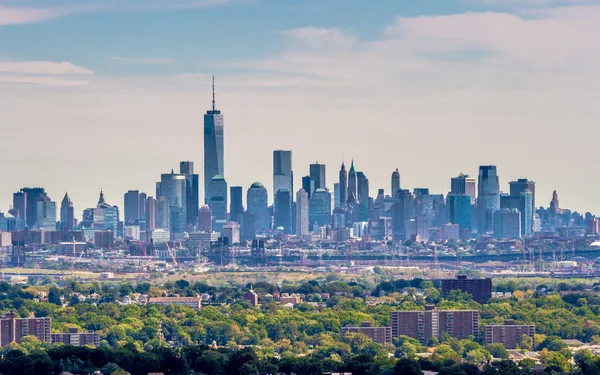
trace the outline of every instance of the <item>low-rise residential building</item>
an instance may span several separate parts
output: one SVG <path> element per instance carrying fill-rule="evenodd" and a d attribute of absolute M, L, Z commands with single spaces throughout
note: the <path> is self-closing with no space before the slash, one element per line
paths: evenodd
<path fill-rule="evenodd" d="M 283 293 L 279 298 L 279 302 L 283 305 L 290 303 L 294 305 L 302 303 L 302 300 L 300 296 L 294 293 L 290 294 L 286 293 Z"/>

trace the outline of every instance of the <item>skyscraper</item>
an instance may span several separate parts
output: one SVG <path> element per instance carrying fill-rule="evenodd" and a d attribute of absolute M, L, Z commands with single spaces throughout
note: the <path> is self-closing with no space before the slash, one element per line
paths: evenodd
<path fill-rule="evenodd" d="M 268 205 L 268 194 L 266 189 L 263 184 L 259 182 L 254 182 L 247 191 L 247 200 L 248 212 L 254 216 L 254 229 L 256 234 L 269 231 L 271 228 L 271 222 Z"/>
<path fill-rule="evenodd" d="M 353 160 L 352 160 L 350 169 L 348 175 L 348 185 L 347 202 L 349 203 L 358 201 L 358 184 L 356 172 L 354 166 Z"/>
<path fill-rule="evenodd" d="M 140 219 L 140 209 L 139 204 L 140 206 L 139 191 L 137 190 L 129 190 L 124 196 L 124 208 L 125 224 L 129 225 L 134 224 Z"/>
<path fill-rule="evenodd" d="M 292 159 L 292 151 L 280 150 L 275 150 L 273 153 L 273 194 L 277 194 L 278 190 L 286 190 L 289 192 L 293 192 L 293 182 Z M 290 202 L 292 199 L 291 194 L 290 196 Z"/>
<path fill-rule="evenodd" d="M 161 182 L 157 186 L 157 196 L 166 197 L 169 202 L 170 208 L 170 213 L 169 217 L 171 233 L 182 233 L 183 231 L 186 218 L 186 209 L 187 205 L 186 200 L 186 175 L 180 174 L 175 174 L 172 170 L 170 174 L 161 174 Z"/>
<path fill-rule="evenodd" d="M 243 194 L 243 190 L 241 186 L 231 186 L 230 189 L 230 221 L 234 221 L 239 223 L 239 219 L 238 216 L 244 212 L 244 208 L 242 200 Z"/>
<path fill-rule="evenodd" d="M 164 196 L 158 196 L 156 200 L 156 229 L 162 229 L 168 231 L 170 230 L 170 203 L 168 198 Z"/>
<path fill-rule="evenodd" d="M 317 162 L 314 164 L 310 164 L 310 177 L 314 184 L 313 191 L 319 189 L 326 189 L 326 167 L 324 164 L 320 164 Z"/>
<path fill-rule="evenodd" d="M 37 202 L 41 200 L 49 200 L 45 191 L 44 188 L 26 188 L 21 189 L 20 191 L 25 194 L 26 199 L 25 216 L 22 216 L 25 220 L 28 228 L 34 228 L 37 224 Z"/>
<path fill-rule="evenodd" d="M 346 206 L 348 191 L 348 177 L 347 172 L 345 168 L 345 164 L 342 162 L 341 168 L 339 174 L 339 195 L 340 207 L 344 207 Z"/>
<path fill-rule="evenodd" d="M 312 180 L 310 176 L 306 176 L 302 177 L 302 188 L 307 192 L 309 199 L 315 185 L 313 180 Z"/>
<path fill-rule="evenodd" d="M 558 198 L 557 192 L 555 189 L 553 192 L 552 199 L 550 203 L 550 210 L 551 214 L 555 215 L 559 213 L 560 211 L 559 199 Z"/>
<path fill-rule="evenodd" d="M 214 77 L 213 75 L 212 90 L 212 108 L 204 116 L 204 191 L 205 203 L 208 204 L 208 192 L 210 182 L 215 175 L 225 176 L 224 171 L 224 119 L 221 111 L 216 109 L 215 102 Z"/>
<path fill-rule="evenodd" d="M 227 203 L 228 199 L 227 192 L 227 182 L 222 176 L 218 175 L 213 177 L 209 186 L 209 193 L 210 199 L 209 204 L 212 214 L 212 227 L 214 231 L 222 233 L 223 226 L 227 223 Z"/>
<path fill-rule="evenodd" d="M 288 234 L 292 234 L 292 220 L 291 216 L 292 212 L 291 205 L 291 196 L 290 192 L 286 189 L 279 189 L 275 195 L 275 201 L 274 206 L 275 210 L 274 221 L 274 228 L 283 227 L 283 233 Z"/>
<path fill-rule="evenodd" d="M 148 196 L 145 201 L 145 213 L 146 227 L 147 231 L 152 231 L 156 229 L 156 200 L 153 196 Z"/>
<path fill-rule="evenodd" d="M 207 206 L 205 205 L 200 208 L 198 218 L 199 216 L 198 231 L 201 232 L 212 232 L 212 213 L 211 209 Z"/>
<path fill-rule="evenodd" d="M 296 194 L 296 235 L 299 236 L 309 233 L 309 202 L 308 193 L 304 189 L 300 189 Z"/>
<path fill-rule="evenodd" d="M 521 238 L 521 213 L 516 209 L 501 209 L 494 212 L 494 225 L 493 229 L 494 233 L 494 237 L 500 239 L 506 239 Z"/>
<path fill-rule="evenodd" d="M 331 196 L 330 192 L 326 189 L 316 189 L 309 200 L 309 225 L 311 226 L 315 225 L 322 226 L 329 225 L 331 222 Z"/>
<path fill-rule="evenodd" d="M 185 175 L 186 183 L 186 224 L 193 226 L 196 226 L 198 220 L 199 200 L 199 178 L 198 174 L 194 174 L 194 163 L 190 161 L 180 161 L 180 174 Z"/>
<path fill-rule="evenodd" d="M 479 172 L 478 195 L 479 227 L 479 234 L 484 234 L 493 231 L 494 227 L 494 212 L 500 209 L 500 196 L 499 181 L 496 166 L 480 166 Z"/>
<path fill-rule="evenodd" d="M 392 198 L 396 197 L 397 192 L 400 188 L 400 174 L 398 168 L 396 168 L 396 170 L 392 173 L 391 180 L 391 190 L 390 195 Z"/>
<path fill-rule="evenodd" d="M 363 172 L 357 172 L 357 184 L 358 196 L 358 200 L 363 207 L 368 207 L 369 193 L 369 180 Z"/>
<path fill-rule="evenodd" d="M 333 189 L 334 201 L 334 208 L 338 208 L 341 207 L 340 192 L 340 184 L 338 183 L 334 183 Z"/>
<path fill-rule="evenodd" d="M 527 238 L 532 236 L 533 230 L 534 207 L 533 204 L 533 196 L 532 192 L 528 190 L 520 191 L 520 201 L 519 210 L 521 214 L 521 236 Z"/>
<path fill-rule="evenodd" d="M 403 189 L 398 190 L 392 206 L 392 223 L 394 240 L 405 240 L 408 238 L 406 228 L 406 223 L 412 218 L 414 218 L 415 208 L 415 200 L 413 195 L 409 190 Z"/>
<path fill-rule="evenodd" d="M 25 192 L 21 191 L 22 192 L 17 192 L 13 194 L 13 209 L 17 211 L 18 211 L 18 217 L 26 221 L 27 194 Z"/>
<path fill-rule="evenodd" d="M 98 230 L 108 231 L 112 231 L 116 234 L 118 229 L 119 219 L 119 210 L 117 206 L 113 206 L 107 203 L 104 197 L 103 191 L 101 190 L 97 206 L 93 210 L 93 220 L 94 228 Z"/>
<path fill-rule="evenodd" d="M 521 178 L 516 181 L 509 182 L 510 190 L 510 195 L 516 197 L 520 197 L 521 193 L 527 190 L 531 191 L 532 197 L 532 206 L 535 210 L 535 182 L 529 180 L 525 178 Z"/>
<path fill-rule="evenodd" d="M 475 204 L 476 200 L 476 182 L 475 178 L 470 177 L 466 174 L 460 173 L 458 177 L 451 178 L 451 194 L 464 194 L 470 197 L 471 204 Z"/>
<path fill-rule="evenodd" d="M 471 197 L 466 194 L 460 194 L 450 193 L 447 197 L 447 221 L 450 223 L 459 225 L 461 229 L 468 229 L 469 231 L 472 229 L 471 216 Z"/>
<path fill-rule="evenodd" d="M 47 200 L 41 200 L 37 201 L 37 225 L 38 229 L 43 229 L 52 231 L 56 230 L 56 202 L 50 201 L 49 197 Z"/>
<path fill-rule="evenodd" d="M 60 225 L 62 231 L 70 231 L 74 229 L 75 224 L 74 211 L 74 207 L 72 202 L 70 198 L 66 192 L 61 204 L 60 213 Z"/>

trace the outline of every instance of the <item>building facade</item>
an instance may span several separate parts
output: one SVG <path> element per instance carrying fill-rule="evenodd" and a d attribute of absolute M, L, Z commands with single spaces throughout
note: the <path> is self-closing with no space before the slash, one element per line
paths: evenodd
<path fill-rule="evenodd" d="M 478 196 L 477 200 L 479 215 L 479 234 L 484 234 L 488 232 L 492 232 L 494 228 L 494 213 L 500 209 L 500 195 L 499 180 L 496 166 L 480 166 L 479 172 L 478 191 Z"/>
<path fill-rule="evenodd" d="M 30 336 L 36 336 L 40 341 L 47 342 L 51 342 L 51 335 L 50 331 L 51 321 L 50 317 L 37 318 L 32 315 L 27 318 L 17 318 L 13 312 L 11 312 L 0 318 L 0 346 L 4 346 L 9 344 L 12 342 L 20 343 L 23 337 Z"/>
<path fill-rule="evenodd" d="M 492 282 L 490 278 L 480 279 L 468 279 L 465 275 L 460 275 L 455 279 L 445 279 L 441 280 L 442 291 L 442 295 L 446 295 L 453 290 L 457 290 L 471 294 L 473 296 L 473 300 L 481 304 L 485 303 L 492 297 Z"/>
<path fill-rule="evenodd" d="M 220 110 L 216 109 L 215 101 L 214 80 L 213 76 L 212 97 L 212 108 L 205 113 L 204 118 L 204 192 L 205 204 L 208 204 L 208 197 L 209 183 L 215 175 L 225 176 L 224 169 L 224 117 Z"/>
<path fill-rule="evenodd" d="M 69 328 L 69 333 L 51 333 L 51 343 L 62 343 L 66 345 L 79 346 L 83 346 L 92 345 L 96 347 L 100 347 L 100 338 L 99 333 L 94 331 L 82 332 L 78 332 L 78 328 Z"/>
<path fill-rule="evenodd" d="M 268 194 L 266 189 L 263 184 L 259 182 L 254 182 L 247 191 L 247 200 L 248 212 L 252 214 L 254 218 L 254 229 L 256 234 L 267 232 L 271 229 L 271 219 L 268 206 Z"/>
<path fill-rule="evenodd" d="M 299 236 L 309 233 L 309 202 L 308 193 L 304 189 L 300 189 L 296 194 L 296 235 Z"/>
<path fill-rule="evenodd" d="M 363 322 L 360 327 L 354 327 L 350 326 L 342 327 L 341 330 L 342 336 L 347 333 L 361 333 L 369 337 L 372 341 L 377 343 L 381 345 L 392 342 L 392 327 L 373 327 L 370 322 Z"/>
<path fill-rule="evenodd" d="M 516 325 L 514 320 L 507 319 L 504 324 L 493 324 L 484 326 L 484 341 L 486 345 L 496 343 L 500 343 L 507 349 L 516 349 L 523 335 L 530 337 L 533 340 L 535 340 L 535 325 Z"/>

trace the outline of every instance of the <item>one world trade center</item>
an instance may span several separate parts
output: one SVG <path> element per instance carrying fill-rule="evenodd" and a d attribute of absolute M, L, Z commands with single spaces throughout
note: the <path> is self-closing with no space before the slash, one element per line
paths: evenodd
<path fill-rule="evenodd" d="M 224 119 L 221 111 L 216 109 L 215 102 L 214 77 L 213 75 L 212 84 L 212 108 L 205 113 L 204 118 L 204 198 L 205 204 L 208 204 L 210 199 L 209 192 L 209 185 L 214 176 L 219 176 L 224 177 Z"/>

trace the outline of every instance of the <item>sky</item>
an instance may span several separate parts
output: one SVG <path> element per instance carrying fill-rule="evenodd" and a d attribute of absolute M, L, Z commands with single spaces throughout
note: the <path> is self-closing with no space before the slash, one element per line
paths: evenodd
<path fill-rule="evenodd" d="M 381 187 L 389 194 L 391 173 L 398 167 L 403 188 L 429 187 L 432 193 L 448 193 L 451 178 L 462 172 L 475 176 L 479 165 L 497 165 L 502 189 L 508 192 L 508 182 L 521 177 L 536 181 L 536 204 L 548 206 L 553 190 L 558 190 L 561 207 L 600 214 L 599 129 L 600 103 L 600 0 L 376 0 L 0 0 L 0 141 L 2 146 L 0 210 L 7 211 L 12 203 L 12 193 L 25 186 L 44 186 L 51 198 L 59 202 L 67 190 L 78 211 L 95 206 L 102 188 L 109 203 L 123 206 L 123 193 L 134 188 L 152 195 L 161 173 L 177 170 L 181 160 L 194 160 L 197 174 L 203 175 L 202 120 L 211 103 L 210 77 L 215 74 L 217 106 L 225 115 L 225 178 L 230 186 L 263 182 L 272 200 L 272 150 L 292 149 L 296 189 L 313 161 L 327 164 L 327 185 L 332 188 L 343 160 L 368 176 L 373 197 Z"/>

